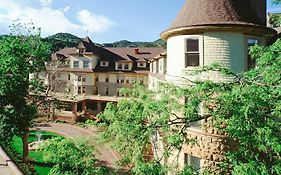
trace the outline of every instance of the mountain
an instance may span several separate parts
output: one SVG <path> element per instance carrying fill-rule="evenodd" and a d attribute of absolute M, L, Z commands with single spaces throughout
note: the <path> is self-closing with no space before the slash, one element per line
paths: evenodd
<path fill-rule="evenodd" d="M 52 50 L 53 52 L 57 51 L 66 47 L 76 47 L 77 45 L 81 40 L 82 39 L 74 35 L 67 33 L 57 33 L 57 34 L 43 38 L 44 41 L 49 42 L 52 46 Z M 166 42 L 161 39 L 158 39 L 158 40 L 151 42 L 133 42 L 126 40 L 117 41 L 112 43 L 105 43 L 101 44 L 95 43 L 97 45 L 104 47 L 140 47 L 138 48 L 147 47 L 161 47 L 166 48 Z M 0 35 L 0 40 L 4 37 L 6 36 L 4 35 Z"/>
<path fill-rule="evenodd" d="M 132 41 L 123 40 L 111 43 L 106 43 L 102 44 L 103 46 L 108 47 L 141 47 L 139 48 L 144 47 L 162 47 L 166 48 L 166 42 L 161 39 L 157 40 L 153 42 L 130 42 Z"/>
<path fill-rule="evenodd" d="M 57 34 L 44 38 L 43 40 L 50 43 L 52 45 L 52 49 L 53 51 L 57 51 L 66 47 L 73 47 L 77 46 L 77 45 L 81 40 L 82 39 L 74 35 L 67 33 L 57 33 Z"/>

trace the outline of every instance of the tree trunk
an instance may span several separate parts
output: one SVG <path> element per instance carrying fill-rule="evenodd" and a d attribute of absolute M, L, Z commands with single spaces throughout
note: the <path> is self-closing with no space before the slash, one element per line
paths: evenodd
<path fill-rule="evenodd" d="M 23 147 L 23 155 L 22 160 L 25 164 L 26 163 L 29 161 L 28 155 L 29 156 L 28 142 L 29 134 L 29 128 L 26 128 L 23 135 L 22 139 Z"/>

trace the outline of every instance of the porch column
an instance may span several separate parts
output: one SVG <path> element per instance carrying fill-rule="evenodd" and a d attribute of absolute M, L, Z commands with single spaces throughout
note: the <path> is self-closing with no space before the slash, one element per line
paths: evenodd
<path fill-rule="evenodd" d="M 84 100 L 82 102 L 82 113 L 85 113 L 87 109 L 87 102 L 88 101 Z"/>
<path fill-rule="evenodd" d="M 72 105 L 72 111 L 74 115 L 75 116 L 73 120 L 74 120 L 74 124 L 76 121 L 78 116 L 77 107 L 77 102 L 73 102 Z"/>
<path fill-rule="evenodd" d="M 102 106 L 101 101 L 97 101 L 97 111 L 99 114 L 102 110 Z"/>

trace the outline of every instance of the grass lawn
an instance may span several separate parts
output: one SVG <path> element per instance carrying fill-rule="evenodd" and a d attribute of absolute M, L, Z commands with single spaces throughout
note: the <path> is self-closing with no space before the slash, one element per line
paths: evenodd
<path fill-rule="evenodd" d="M 52 167 L 51 165 L 47 164 L 43 161 L 43 155 L 39 152 L 34 151 L 30 151 L 29 154 L 30 159 L 34 160 L 35 170 L 38 175 L 48 175 Z M 15 136 L 13 139 L 12 147 L 21 157 L 22 155 L 22 141 L 20 137 Z M 57 137 L 63 137 L 53 133 L 42 131 L 39 132 L 42 134 L 41 140 L 45 140 Z M 29 142 L 30 143 L 36 141 L 37 141 L 36 131 L 30 131 Z"/>

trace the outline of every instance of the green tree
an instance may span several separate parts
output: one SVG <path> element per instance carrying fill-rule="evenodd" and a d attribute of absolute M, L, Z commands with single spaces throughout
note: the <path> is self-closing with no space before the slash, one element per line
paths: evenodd
<path fill-rule="evenodd" d="M 45 62 L 50 58 L 49 45 L 41 41 L 40 34 L 40 30 L 33 27 L 27 27 L 24 25 L 18 24 L 12 26 L 12 34 L 4 37 L 1 41 L 0 46 L 0 134 L 1 132 L 0 139 L 1 143 L 9 143 L 14 135 L 17 135 L 21 137 L 23 141 L 23 161 L 26 163 L 28 155 L 28 142 L 29 128 L 32 124 L 32 120 L 35 116 L 36 112 L 36 107 L 28 101 L 29 93 L 29 88 L 31 84 L 30 78 L 30 74 L 42 71 L 45 67 Z"/>
<path fill-rule="evenodd" d="M 93 144 L 89 143 L 85 140 L 79 140 L 65 139 L 55 138 L 57 139 L 49 140 L 44 143 L 38 151 L 42 152 L 44 156 L 43 155 L 43 160 L 47 162 L 53 163 L 55 166 L 51 170 L 49 174 L 52 175 L 91 175 L 93 174 L 98 175 L 108 175 L 113 174 L 109 170 L 103 167 L 97 167 L 97 161 L 93 155 L 94 151 Z"/>
<path fill-rule="evenodd" d="M 104 129 L 101 138 L 112 143 L 114 147 L 124 155 L 123 163 L 131 166 L 133 174 L 146 174 L 147 169 L 142 167 L 149 168 L 163 160 L 163 157 L 156 157 L 152 162 L 149 158 L 149 149 L 151 145 L 151 138 L 157 132 L 161 133 L 166 144 L 166 148 L 164 156 L 168 156 L 171 149 L 181 149 L 183 144 L 194 144 L 194 140 L 188 138 L 185 131 L 192 121 L 212 116 L 216 127 L 228 134 L 229 139 L 234 140 L 238 145 L 234 150 L 227 153 L 227 159 L 224 165 L 233 175 L 244 174 L 259 174 L 264 175 L 277 174 L 281 174 L 281 139 L 280 135 L 281 131 L 281 54 L 281 40 L 279 39 L 272 45 L 268 47 L 256 46 L 252 48 L 250 53 L 257 63 L 256 68 L 241 75 L 237 75 L 227 69 L 217 66 L 203 67 L 201 71 L 221 71 L 225 76 L 229 76 L 233 78 L 233 83 L 217 83 L 209 81 L 199 82 L 193 82 L 194 86 L 185 88 L 175 87 L 171 85 L 162 85 L 157 93 L 146 90 L 142 86 L 137 86 L 131 90 L 124 90 L 124 94 L 129 97 L 121 101 L 116 105 L 110 104 L 100 116 L 102 122 L 100 124 Z M 209 113 L 205 116 L 198 116 L 198 109 L 201 102 L 204 102 L 204 107 L 209 109 Z M 166 174 L 162 170 L 170 167 L 152 168 L 159 174 Z M 186 114 L 183 116 L 177 115 L 177 112 Z"/>

